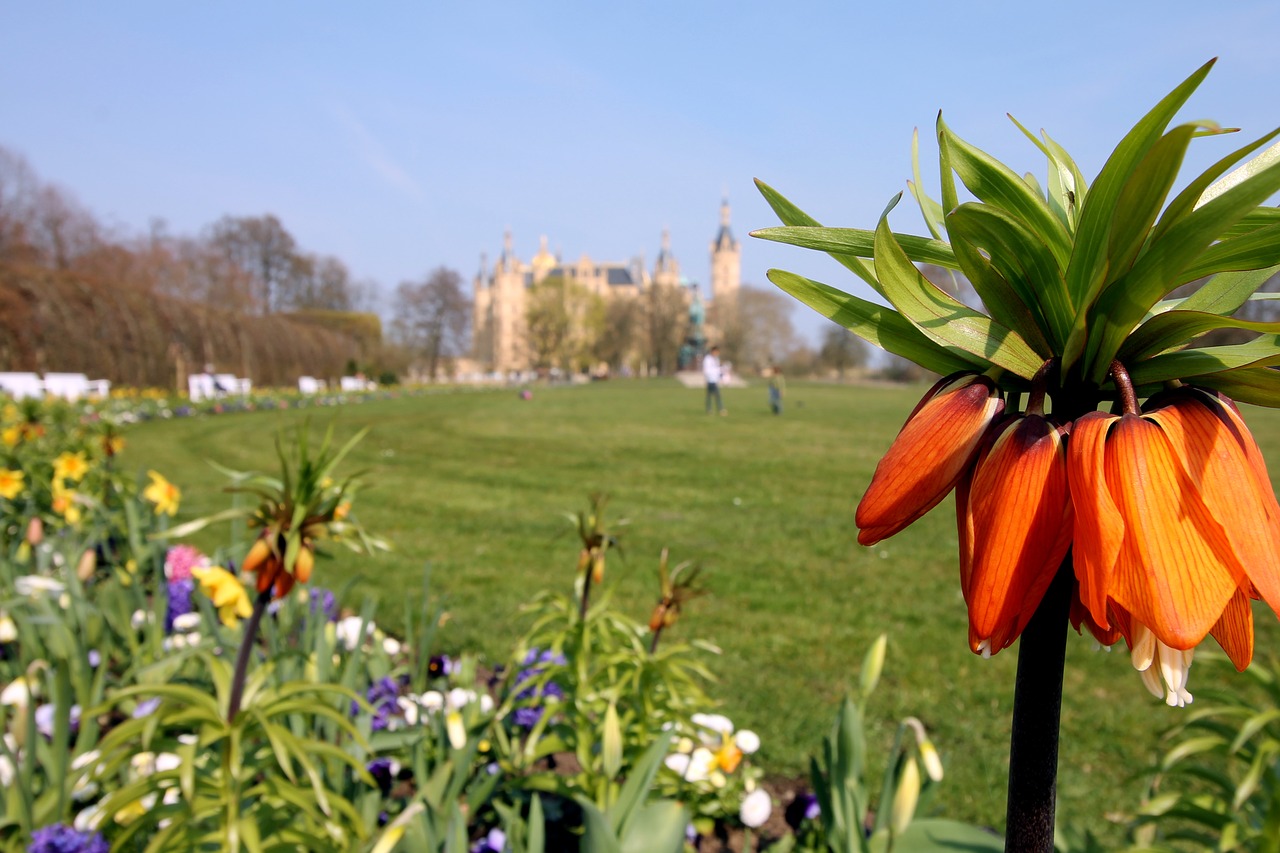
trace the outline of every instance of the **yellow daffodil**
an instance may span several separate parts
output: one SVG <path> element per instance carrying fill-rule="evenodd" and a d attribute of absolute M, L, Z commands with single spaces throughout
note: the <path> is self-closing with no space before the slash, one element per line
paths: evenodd
<path fill-rule="evenodd" d="M 83 451 L 74 452 L 64 451 L 54 461 L 54 473 L 55 479 L 77 483 L 81 481 L 90 468 Z"/>
<path fill-rule="evenodd" d="M 218 610 L 221 621 L 226 625 L 233 628 L 237 625 L 239 619 L 251 616 L 252 606 L 245 588 L 233 574 L 222 567 L 194 567 L 191 572 L 201 585 L 201 590 L 213 603 Z"/>
<path fill-rule="evenodd" d="M 14 500 L 24 487 L 24 474 L 21 470 L 5 469 L 0 469 L 0 497 L 9 500 Z"/>
<path fill-rule="evenodd" d="M 156 515 L 167 514 L 173 517 L 177 512 L 181 496 L 180 490 L 154 469 L 147 472 L 152 481 L 143 491 L 144 498 L 155 505 L 155 511 Z"/>

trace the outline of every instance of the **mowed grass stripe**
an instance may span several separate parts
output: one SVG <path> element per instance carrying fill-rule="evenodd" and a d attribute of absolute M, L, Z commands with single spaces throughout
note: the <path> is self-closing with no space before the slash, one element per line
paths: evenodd
<path fill-rule="evenodd" d="M 341 551 L 316 565 L 316 583 L 334 587 L 359 574 L 358 593 L 381 601 L 380 621 L 395 626 L 407 600 L 420 607 L 423 573 L 429 564 L 431 595 L 451 613 L 439 641 L 444 652 L 475 651 L 499 660 L 526 626 L 519 608 L 541 589 L 570 590 L 578 549 L 564 514 L 583 509 L 590 491 L 610 494 L 610 518 L 623 519 L 623 559 L 611 558 L 607 582 L 619 607 L 644 620 L 655 599 L 657 554 L 702 563 L 709 595 L 696 599 L 671 636 L 708 638 L 724 650 L 714 662 L 725 713 L 763 736 L 762 766 L 776 775 L 803 775 L 868 644 L 882 631 L 891 637 L 886 674 L 870 708 L 886 746 L 898 719 L 910 714 L 922 718 L 944 756 L 948 773 L 936 806 L 951 816 L 998 827 L 1003 824 L 1008 728 L 1017 647 L 984 662 L 966 649 L 967 623 L 958 585 L 953 502 L 948 500 L 907 531 L 871 549 L 858 547 L 852 511 L 880 458 L 924 388 L 836 386 L 792 382 L 782 417 L 769 413 L 764 386 L 725 391 L 729 417 L 705 416 L 701 392 L 658 379 L 534 390 L 533 400 L 523 402 L 514 391 L 453 391 L 345 407 L 155 422 L 131 428 L 124 464 L 157 468 L 184 488 L 183 519 L 225 508 L 224 480 L 204 459 L 236 468 L 274 471 L 274 434 L 309 419 L 315 433 L 331 424 L 339 441 L 370 425 L 372 432 L 353 454 L 345 470 L 368 469 L 356 511 L 370 529 L 393 540 L 396 551 L 368 560 Z M 1142 771 L 1156 755 L 1158 733 L 1181 718 L 1145 693 L 1122 650 L 1103 655 L 1074 635 L 1069 643 L 1059 794 L 1062 819 L 1100 824 L 1105 812 L 1135 808 L 1142 789 Z M 1250 409 L 1246 415 L 1274 470 L 1280 470 L 1280 420 L 1274 412 Z M 1259 658 L 1267 658 L 1280 636 L 1273 616 L 1259 608 Z M 1224 682 L 1213 669 L 1193 668 L 1191 691 Z M 196 540 L 208 549 L 228 541 L 221 530 Z"/>

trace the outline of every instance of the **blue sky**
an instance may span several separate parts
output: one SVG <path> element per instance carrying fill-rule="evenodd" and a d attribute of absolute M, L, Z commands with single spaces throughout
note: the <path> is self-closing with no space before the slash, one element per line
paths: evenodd
<path fill-rule="evenodd" d="M 710 2 L 542 3 L 28 3 L 0 0 L 0 144 L 26 156 L 41 177 L 68 189 L 97 216 L 127 232 L 141 232 L 158 216 L 176 233 L 194 233 L 223 215 L 276 214 L 308 251 L 335 255 L 388 290 L 443 263 L 471 279 L 483 252 L 494 258 L 509 227 L 519 256 L 532 256 L 541 234 L 568 259 L 627 260 L 642 253 L 651 265 L 666 227 L 685 274 L 708 288 L 709 249 L 722 193 L 731 201 L 746 282 L 766 285 L 765 270 L 781 266 L 868 295 L 830 259 L 748 238 L 750 229 L 776 224 L 751 182 L 759 176 L 826 224 L 869 227 L 910 175 L 911 130 L 921 127 L 926 185 L 937 187 L 932 128 L 939 108 L 955 132 L 1021 170 L 1045 171 L 1039 155 L 1004 116 L 1010 112 L 1032 129 L 1045 128 L 1074 154 L 1086 175 L 1095 175 L 1113 145 L 1141 114 L 1209 57 L 1220 59 L 1184 116 L 1214 118 L 1255 138 L 1280 122 L 1280 5 L 1273 0 L 1132 2 L 790 3 Z M 1240 136 L 1198 142 L 1189 167 L 1205 165 L 1244 141 Z M 904 205 L 891 219 L 897 230 L 921 232 L 918 216 Z M 809 334 L 823 322 L 800 307 L 793 318 Z"/>

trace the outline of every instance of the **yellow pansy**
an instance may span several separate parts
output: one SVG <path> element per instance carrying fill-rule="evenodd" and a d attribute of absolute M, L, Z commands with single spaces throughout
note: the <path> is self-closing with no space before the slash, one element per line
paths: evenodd
<path fill-rule="evenodd" d="M 13 500 L 22 490 L 24 486 L 24 473 L 20 470 L 4 469 L 0 469 L 0 497 L 9 500 Z"/>
<path fill-rule="evenodd" d="M 144 498 L 155 505 L 155 513 L 158 515 L 162 514 L 175 515 L 178 509 L 181 494 L 180 490 L 154 469 L 147 472 L 152 481 L 143 491 Z"/>
<path fill-rule="evenodd" d="M 238 623 L 239 618 L 248 617 L 252 612 L 252 606 L 245 588 L 236 577 L 224 568 L 214 567 L 193 567 L 192 574 L 200 583 L 202 592 L 210 599 L 218 610 L 220 619 L 226 626 L 234 628 Z"/>
<path fill-rule="evenodd" d="M 54 474 L 56 479 L 79 483 L 87 472 L 89 467 L 87 459 L 82 451 L 72 452 L 67 451 L 60 454 L 54 461 Z"/>

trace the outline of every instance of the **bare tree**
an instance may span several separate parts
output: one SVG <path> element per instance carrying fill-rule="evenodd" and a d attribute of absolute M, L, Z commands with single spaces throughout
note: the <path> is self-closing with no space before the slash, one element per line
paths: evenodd
<path fill-rule="evenodd" d="M 745 285 L 738 293 L 735 309 L 723 330 L 724 340 L 722 344 L 726 360 L 742 364 L 763 366 L 773 363 L 795 347 L 796 339 L 790 315 L 794 302 L 776 289 L 764 289 Z"/>
<path fill-rule="evenodd" d="M 444 360 L 464 353 L 468 346 L 471 304 L 465 294 L 460 273 L 442 266 L 435 269 L 424 280 L 403 282 L 396 289 L 393 309 L 394 317 L 392 331 L 402 344 L 423 361 L 427 375 L 434 380 Z"/>
<path fill-rule="evenodd" d="M 249 276 L 259 311 L 265 314 L 287 305 L 300 277 L 307 275 L 306 262 L 300 254 L 295 240 L 275 215 L 268 214 L 260 217 L 239 217 L 225 216 L 212 226 L 209 233 L 209 243 L 224 254 L 226 260 Z"/>
<path fill-rule="evenodd" d="M 669 285 L 652 285 L 643 294 L 643 357 L 646 363 L 659 374 L 666 374 L 675 370 L 680 346 L 684 340 L 688 325 L 688 309 L 687 292 L 681 287 Z"/>
<path fill-rule="evenodd" d="M 851 368 L 864 366 L 867 359 L 867 348 L 863 341 L 846 328 L 833 324 L 825 329 L 819 354 L 819 359 L 822 366 L 828 369 L 834 369 L 840 379 L 844 379 L 846 371 Z"/>

